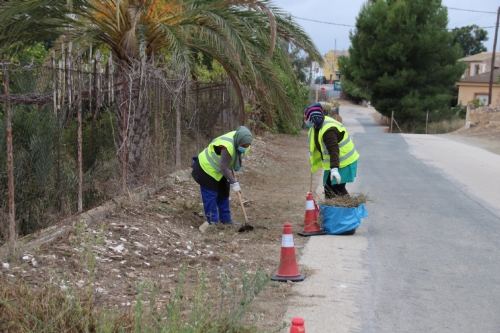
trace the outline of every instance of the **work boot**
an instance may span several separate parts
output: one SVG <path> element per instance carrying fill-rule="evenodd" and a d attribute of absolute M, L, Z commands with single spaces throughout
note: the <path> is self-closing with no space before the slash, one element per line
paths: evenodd
<path fill-rule="evenodd" d="M 239 223 L 237 223 L 233 221 L 229 221 L 227 222 L 222 222 L 220 223 L 224 225 L 239 226 Z"/>

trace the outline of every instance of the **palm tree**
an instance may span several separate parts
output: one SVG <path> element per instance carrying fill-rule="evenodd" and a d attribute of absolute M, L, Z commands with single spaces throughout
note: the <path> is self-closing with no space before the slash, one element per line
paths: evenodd
<path fill-rule="evenodd" d="M 63 34 L 77 45 L 97 45 L 109 48 L 119 68 L 119 84 L 122 88 L 119 103 L 122 107 L 115 112 L 120 129 L 120 144 L 126 136 L 124 119 L 128 117 L 130 103 L 136 106 L 135 120 L 128 136 L 128 157 L 129 173 L 139 182 L 147 164 L 146 146 L 148 142 L 148 124 L 149 110 L 140 93 L 141 80 L 133 78 L 130 73 L 139 72 L 143 64 L 152 64 L 153 59 L 165 58 L 175 65 L 179 72 L 186 76 L 192 71 L 195 56 L 200 53 L 220 63 L 233 83 L 242 102 L 242 88 L 249 88 L 263 107 L 274 105 L 283 117 L 289 116 L 293 109 L 276 74 L 276 67 L 293 78 L 293 71 L 288 58 L 288 46 L 292 45 L 307 52 L 312 59 L 321 62 L 321 56 L 312 41 L 302 29 L 279 9 L 265 0 L 85 0 L 40 0 L 36 1 L 12 0 L 0 2 L 0 49 L 16 50 L 24 45 L 47 39 L 55 34 Z"/>

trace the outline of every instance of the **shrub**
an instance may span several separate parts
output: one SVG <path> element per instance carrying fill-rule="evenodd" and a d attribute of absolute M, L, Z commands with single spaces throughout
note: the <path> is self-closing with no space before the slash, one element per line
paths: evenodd
<path fill-rule="evenodd" d="M 476 98 L 468 102 L 468 104 L 472 104 L 474 108 L 476 108 L 481 107 L 485 105 L 484 101 L 478 98 Z"/>

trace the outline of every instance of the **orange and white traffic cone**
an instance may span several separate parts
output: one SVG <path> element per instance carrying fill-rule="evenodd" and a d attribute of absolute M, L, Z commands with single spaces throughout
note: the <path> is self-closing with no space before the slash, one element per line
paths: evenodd
<path fill-rule="evenodd" d="M 291 326 L 290 333 L 305 333 L 304 319 L 300 317 L 294 317 L 292 320 L 292 324 Z"/>
<path fill-rule="evenodd" d="M 306 211 L 304 219 L 304 227 L 303 231 L 297 234 L 301 236 L 307 236 L 324 235 L 327 233 L 318 226 L 319 214 L 319 208 L 316 203 L 313 196 L 312 191 L 308 191 L 306 199 Z"/>
<path fill-rule="evenodd" d="M 305 274 L 300 274 L 297 264 L 294 247 L 293 237 L 291 224 L 289 222 L 285 222 L 284 225 L 282 237 L 282 243 L 281 250 L 280 263 L 277 274 L 270 280 L 284 282 L 288 281 L 297 282 L 305 280 Z"/>

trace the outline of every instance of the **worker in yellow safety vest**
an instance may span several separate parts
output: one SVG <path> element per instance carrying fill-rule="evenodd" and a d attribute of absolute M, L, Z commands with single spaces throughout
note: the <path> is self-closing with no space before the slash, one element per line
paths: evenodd
<path fill-rule="evenodd" d="M 232 221 L 229 203 L 229 196 L 230 188 L 236 192 L 241 190 L 240 184 L 233 176 L 231 170 L 238 171 L 242 171 L 242 159 L 248 154 L 253 138 L 252 133 L 244 126 L 239 126 L 236 131 L 230 132 L 216 138 L 197 156 L 192 158 L 194 159 L 192 174 L 194 179 L 200 186 L 202 198 L 206 219 L 207 225 L 217 225 L 217 223 L 238 225 Z"/>
<path fill-rule="evenodd" d="M 322 167 L 324 171 L 323 183 L 325 192 L 325 198 L 329 199 L 337 196 L 348 195 L 346 188 L 346 183 L 353 182 L 357 172 L 357 162 L 359 155 L 346 129 L 343 124 L 332 118 L 324 115 L 324 111 L 320 103 L 315 103 L 304 110 L 304 123 L 309 129 L 309 147 L 310 155 L 311 173 L 315 172 Z"/>

